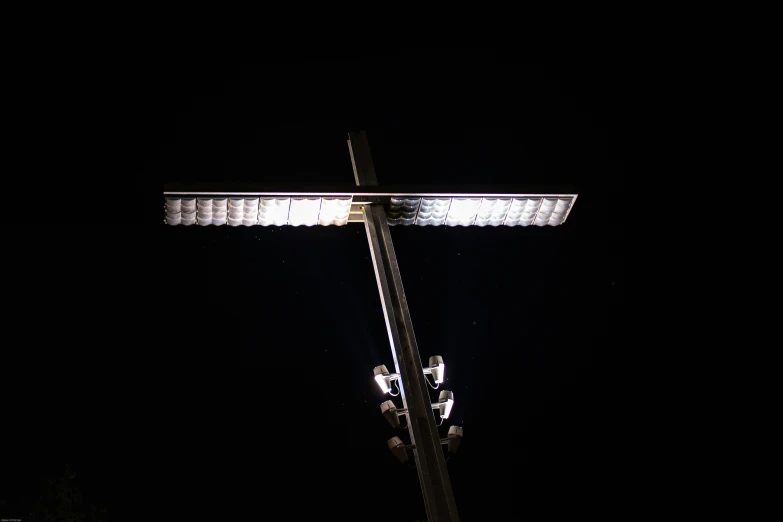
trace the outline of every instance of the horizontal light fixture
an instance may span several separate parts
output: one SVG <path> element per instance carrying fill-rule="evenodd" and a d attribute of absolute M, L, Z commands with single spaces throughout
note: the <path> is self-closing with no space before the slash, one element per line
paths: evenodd
<path fill-rule="evenodd" d="M 550 225 L 554 226 L 562 224 L 575 197 L 533 197 L 497 198 L 493 197 L 479 198 L 472 197 L 468 198 L 390 198 L 387 215 L 389 225 L 408 225 L 415 224 L 421 226 L 433 225 L 462 226 L 528 226 L 532 224 L 539 226 Z"/>
<path fill-rule="evenodd" d="M 495 194 L 466 194 L 462 196 L 447 194 L 343 194 L 275 194 L 259 193 L 257 198 L 245 193 L 240 197 L 206 193 L 196 194 L 198 198 L 169 192 L 165 201 L 165 223 L 171 225 L 205 225 L 253 226 L 313 226 L 344 225 L 351 221 L 361 221 L 360 205 L 381 205 L 385 207 L 389 225 L 454 226 L 556 226 L 564 223 L 576 199 L 577 194 L 510 194 L 506 196 Z"/>
<path fill-rule="evenodd" d="M 269 226 L 277 226 L 290 225 L 294 226 L 333 225 L 341 226 L 348 223 L 352 200 L 350 196 L 337 196 L 333 197 L 308 197 L 214 198 L 204 197 L 194 198 L 167 197 L 165 204 L 165 223 L 171 225 L 185 225 L 198 224 L 204 226 L 209 225 L 250 226 L 254 225 Z"/>

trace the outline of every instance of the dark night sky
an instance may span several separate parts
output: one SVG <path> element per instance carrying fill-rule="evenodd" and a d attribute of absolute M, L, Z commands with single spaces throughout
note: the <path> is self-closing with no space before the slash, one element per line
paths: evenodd
<path fill-rule="evenodd" d="M 349 130 L 367 129 L 380 184 L 572 184 L 580 196 L 564 226 L 516 228 L 395 227 L 392 231 L 421 356 L 443 355 L 447 368 L 446 387 L 456 394 L 452 416 L 440 429 L 444 437 L 450 423 L 464 426 L 465 440 L 448 465 L 461 520 L 539 520 L 606 511 L 613 497 L 602 455 L 613 435 L 607 428 L 606 352 L 615 339 L 623 290 L 622 168 L 615 145 L 619 125 L 612 80 L 594 71 L 545 69 L 526 65 L 510 54 L 486 50 L 382 52 L 350 60 L 327 56 L 269 59 L 256 65 L 183 67 L 174 63 L 129 67 L 111 103 L 126 124 L 124 154 L 117 159 L 131 171 L 147 205 L 136 210 L 147 227 L 122 248 L 105 254 L 122 303 L 103 327 L 118 337 L 116 354 L 102 359 L 111 369 L 132 368 L 121 379 L 135 388 L 110 408 L 111 431 L 144 443 L 116 443 L 109 458 L 58 454 L 51 458 L 70 458 L 80 474 L 85 495 L 122 513 L 118 479 L 129 466 L 161 487 L 172 513 L 227 516 L 286 513 L 285 519 L 376 520 L 412 521 L 425 518 L 417 473 L 395 461 L 385 443 L 394 434 L 408 441 L 407 430 L 393 430 L 379 413 L 383 397 L 371 376 L 374 365 L 393 365 L 363 224 L 340 227 L 169 227 L 162 225 L 161 183 L 169 181 L 266 181 L 274 183 L 353 183 L 346 138 Z M 33 485 L 57 465 L 29 464 L 4 489 L 5 506 L 12 511 L 28 504 Z M 90 396 L 86 409 L 99 406 L 101 399 Z M 115 378 L 109 370 L 98 379 L 102 384 Z"/>

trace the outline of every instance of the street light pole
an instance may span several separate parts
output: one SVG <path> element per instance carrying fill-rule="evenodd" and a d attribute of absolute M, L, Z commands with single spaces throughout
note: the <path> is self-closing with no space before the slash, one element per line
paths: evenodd
<path fill-rule="evenodd" d="M 388 223 L 404 226 L 419 225 L 496 227 L 559 226 L 565 222 L 578 196 L 570 187 L 468 187 L 378 186 L 366 133 L 349 133 L 348 145 L 357 187 L 343 185 L 294 187 L 273 187 L 255 184 L 217 183 L 167 184 L 163 186 L 165 222 L 168 226 L 188 225 L 211 226 L 329 226 L 363 221 L 365 225 L 396 371 L 406 416 L 429 522 L 454 522 L 459 520 L 434 418 L 432 414 L 424 368 L 418 350 Z"/>
<path fill-rule="evenodd" d="M 362 205 L 364 221 L 396 371 L 400 376 L 399 386 L 404 408 L 407 408 L 407 424 L 412 445 L 429 522 L 458 522 L 459 519 L 438 432 L 424 375 L 399 268 L 383 205 Z M 374 168 L 365 131 L 349 134 L 348 144 L 357 185 L 377 185 Z"/>

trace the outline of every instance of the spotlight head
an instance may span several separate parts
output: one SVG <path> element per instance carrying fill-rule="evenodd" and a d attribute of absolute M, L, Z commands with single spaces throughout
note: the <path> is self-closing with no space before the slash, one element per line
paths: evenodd
<path fill-rule="evenodd" d="M 387 400 L 381 404 L 381 411 L 383 415 L 392 426 L 393 427 L 398 428 L 400 424 L 395 405 L 391 400 Z"/>
<path fill-rule="evenodd" d="M 433 378 L 436 384 L 444 382 L 445 374 L 445 364 L 441 356 L 435 356 L 429 357 L 429 364 Z"/>
<path fill-rule="evenodd" d="M 452 409 L 454 400 L 452 391 L 444 390 L 439 393 L 439 405 L 441 417 L 445 419 L 449 417 L 451 409 Z"/>
<path fill-rule="evenodd" d="M 381 365 L 375 367 L 373 371 L 375 379 L 381 389 L 383 393 L 388 393 L 391 391 L 389 373 L 385 365 Z"/>
<path fill-rule="evenodd" d="M 390 450 L 397 459 L 404 463 L 408 461 L 408 455 L 406 450 L 402 441 L 399 437 L 396 436 L 390 439 L 389 439 L 387 443 Z"/>
<path fill-rule="evenodd" d="M 447 444 L 448 448 L 448 452 L 452 454 L 456 453 L 458 447 L 463 437 L 463 428 L 459 426 L 454 425 L 449 428 L 447 437 L 448 441 Z"/>

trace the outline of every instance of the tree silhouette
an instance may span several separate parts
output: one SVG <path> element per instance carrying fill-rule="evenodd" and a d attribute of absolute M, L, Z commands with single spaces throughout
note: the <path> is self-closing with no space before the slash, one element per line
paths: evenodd
<path fill-rule="evenodd" d="M 66 464 L 60 477 L 56 479 L 47 479 L 41 492 L 39 491 L 34 503 L 31 517 L 33 522 L 106 522 L 106 509 L 92 504 L 84 506 L 82 494 L 77 476 L 71 465 Z"/>

